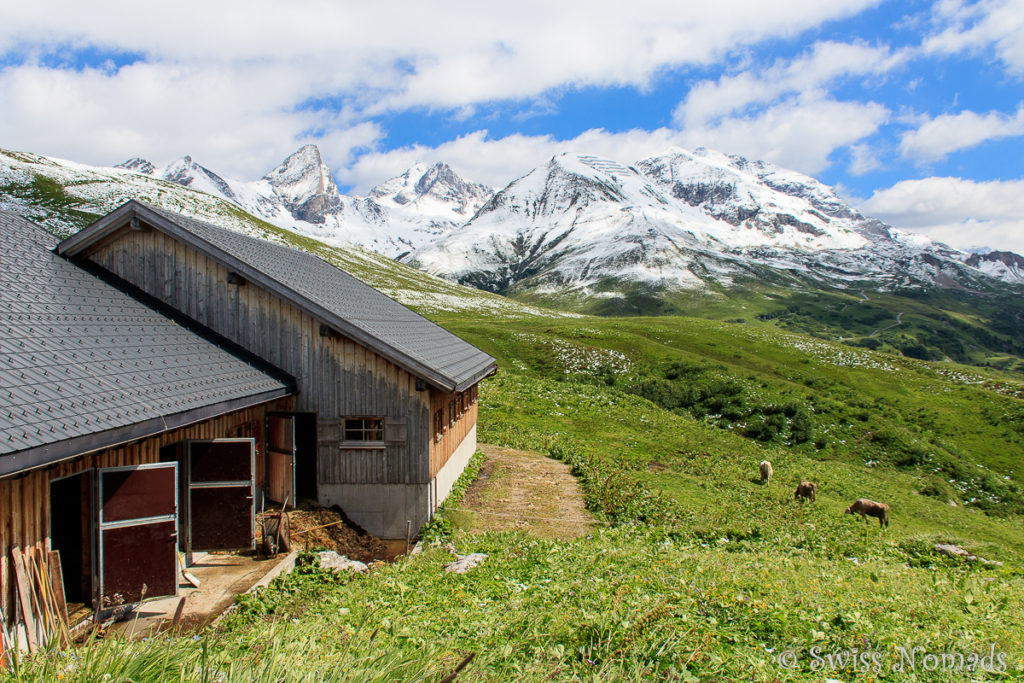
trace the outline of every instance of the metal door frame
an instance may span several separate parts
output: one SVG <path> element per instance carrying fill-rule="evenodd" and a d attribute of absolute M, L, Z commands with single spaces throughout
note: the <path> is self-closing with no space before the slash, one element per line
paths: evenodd
<path fill-rule="evenodd" d="M 184 456 L 186 494 L 186 522 L 185 547 L 186 565 L 192 565 L 193 556 L 192 541 L 192 490 L 208 488 L 248 488 L 250 503 L 250 525 L 255 516 L 255 437 L 230 437 L 228 438 L 202 439 L 191 439 L 185 441 Z M 237 480 L 206 482 L 193 483 L 191 478 L 192 462 L 192 446 L 195 442 L 201 444 L 220 443 L 250 443 L 249 479 L 245 481 Z M 251 530 L 251 534 L 255 543 L 255 531 Z"/>
<path fill-rule="evenodd" d="M 113 529 L 159 522 L 175 521 L 175 552 L 177 552 L 177 540 L 180 530 L 178 511 L 178 466 L 176 462 L 160 462 L 136 465 L 95 468 L 93 507 L 97 512 L 95 517 L 96 521 L 95 547 L 97 551 L 94 555 L 94 561 L 97 571 L 97 579 L 94 583 L 94 604 L 102 607 L 104 587 L 104 553 L 103 530 Z M 170 515 L 162 515 L 110 522 L 103 522 L 103 474 L 108 472 L 129 471 L 164 468 L 173 467 L 174 497 L 174 513 Z M 177 595 L 177 586 L 173 595 Z"/>

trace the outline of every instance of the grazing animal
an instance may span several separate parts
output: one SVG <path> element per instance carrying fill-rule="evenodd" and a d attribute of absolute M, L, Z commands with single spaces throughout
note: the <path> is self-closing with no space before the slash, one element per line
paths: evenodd
<path fill-rule="evenodd" d="M 859 499 L 846 509 L 845 514 L 860 514 L 866 524 L 868 515 L 869 516 L 878 518 L 880 526 L 887 528 L 889 523 L 888 518 L 889 505 L 865 499 Z"/>
<path fill-rule="evenodd" d="M 768 460 L 760 462 L 759 466 L 759 470 L 762 484 L 769 485 L 773 472 L 772 464 Z"/>
<path fill-rule="evenodd" d="M 817 487 L 815 483 L 804 480 L 802 480 L 796 489 L 794 496 L 796 500 L 805 499 L 811 502 L 815 502 Z"/>

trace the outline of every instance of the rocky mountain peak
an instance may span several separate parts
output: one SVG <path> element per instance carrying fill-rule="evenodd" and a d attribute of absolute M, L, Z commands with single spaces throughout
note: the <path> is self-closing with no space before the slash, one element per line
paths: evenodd
<path fill-rule="evenodd" d="M 211 194 L 222 196 L 230 200 L 238 199 L 229 184 L 222 177 L 194 161 L 190 155 L 186 155 L 171 163 L 156 173 L 157 176 L 174 183 Z"/>
<path fill-rule="evenodd" d="M 156 168 L 152 163 L 147 160 L 140 157 L 134 157 L 125 161 L 115 165 L 114 168 L 120 168 L 146 175 L 151 175 L 155 172 Z"/>
<path fill-rule="evenodd" d="M 264 176 L 263 180 L 270 184 L 275 193 L 296 219 L 322 225 L 327 214 L 339 208 L 341 204 L 340 194 L 329 167 L 323 162 L 320 152 L 316 145 L 307 144 L 286 158 L 281 164 Z"/>
<path fill-rule="evenodd" d="M 1009 282 L 1024 283 L 1024 257 L 1014 252 L 984 249 L 972 253 L 964 259 L 964 263 L 990 275 Z"/>
<path fill-rule="evenodd" d="M 383 204 L 398 207 L 420 207 L 441 214 L 452 214 L 452 218 L 468 219 L 493 193 L 493 189 L 486 186 L 468 181 L 460 176 L 446 163 L 437 162 L 429 166 L 422 162 L 418 162 L 404 172 L 382 183 L 371 190 L 368 197 Z"/>

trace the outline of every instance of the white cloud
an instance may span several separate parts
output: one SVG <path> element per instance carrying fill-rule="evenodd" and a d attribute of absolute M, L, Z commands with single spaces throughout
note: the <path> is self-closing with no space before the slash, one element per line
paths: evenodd
<path fill-rule="evenodd" d="M 848 170 L 851 174 L 856 176 L 863 175 L 879 168 L 883 165 L 872 148 L 866 144 L 850 145 L 851 158 Z"/>
<path fill-rule="evenodd" d="M 877 217 L 895 226 L 926 234 L 931 237 L 959 248 L 967 248 L 982 245 L 1024 253 L 1024 180 L 978 182 L 954 177 L 932 177 L 923 179 L 902 181 L 889 188 L 877 191 L 858 206 L 865 214 Z"/>
<path fill-rule="evenodd" d="M 680 137 L 690 146 L 702 145 L 727 152 L 740 154 L 749 158 L 766 160 L 811 175 L 818 173 L 830 165 L 829 156 L 837 149 L 854 143 L 874 133 L 889 117 L 888 109 L 878 103 L 840 102 L 815 94 L 805 97 L 787 99 L 756 114 L 724 118 L 709 124 L 687 127 Z"/>
<path fill-rule="evenodd" d="M 984 115 L 971 111 L 965 111 L 958 114 L 941 115 L 934 118 L 925 118 L 923 123 L 915 130 L 904 133 L 901 138 L 900 148 L 903 156 L 920 161 L 934 161 L 942 159 L 952 152 L 973 147 L 985 141 L 1024 135 L 1024 103 L 1012 117 L 999 112 L 990 112 Z"/>
<path fill-rule="evenodd" d="M 303 63 L 313 72 L 324 67 L 342 84 L 360 83 L 389 89 L 402 81 L 394 100 L 405 105 L 455 106 L 500 98 L 529 96 L 558 85 L 645 84 L 658 69 L 673 65 L 708 62 L 737 47 L 772 37 L 791 36 L 826 21 L 852 15 L 878 0 L 775 0 L 728 0 L 698 4 L 667 4 L 659 0 L 635 0 L 626 12 L 617 0 L 593 0 L 585 6 L 541 0 L 522 0 L 512 6 L 453 0 L 414 4 L 242 1 L 211 3 L 186 0 L 155 10 L 143 2 L 130 7 L 114 0 L 99 0 L 89 3 L 22 3 L 5 9 L 0 34 L 0 50 L 21 44 L 88 44 L 140 52 L 154 60 L 196 64 Z"/>
<path fill-rule="evenodd" d="M 535 98 L 552 89 L 613 85 L 645 87 L 663 70 L 688 64 L 707 64 L 766 40 L 794 37 L 825 22 L 852 15 L 879 0 L 729 0 L 696 4 L 639 0 L 626 9 L 616 0 L 595 0 L 586 6 L 538 0 L 491 6 L 453 0 L 419 4 L 248 1 L 204 2 L 185 0 L 166 6 L 98 0 L 94 2 L 4 3 L 0 25 L 0 55 L 30 55 L 26 63 L 0 68 L 0 139 L 4 146 L 70 157 L 90 163 L 111 163 L 127 155 L 144 154 L 159 160 L 190 152 L 202 163 L 238 176 L 258 176 L 307 139 L 327 135 L 328 161 L 335 165 L 348 156 L 346 137 L 363 146 L 375 137 L 365 128 L 350 136 L 340 132 L 375 112 L 421 107 L 470 111 L 474 105 L 507 98 Z M 88 69 L 73 63 L 79 51 L 138 55 L 142 60 L 129 67 Z M 70 64 L 64 68 L 31 60 L 56 54 Z M 317 110 L 303 109 L 310 102 L 328 103 Z"/>
<path fill-rule="evenodd" d="M 550 135 L 532 136 L 518 134 L 499 138 L 490 138 L 487 131 L 476 131 L 434 147 L 419 145 L 363 154 L 351 167 L 335 171 L 339 181 L 361 194 L 387 178 L 397 175 L 419 161 L 427 163 L 445 161 L 467 179 L 499 187 L 543 164 L 554 155 L 563 152 L 583 152 L 606 157 L 627 164 L 664 151 L 673 146 L 692 148 L 707 146 L 721 151 L 774 162 L 785 167 L 812 174 L 828 166 L 828 156 L 834 150 L 871 134 L 887 116 L 885 108 L 875 104 L 846 103 L 827 100 L 794 101 L 776 106 L 756 117 L 728 119 L 706 129 L 681 131 L 665 127 L 652 130 L 638 129 L 614 133 L 601 129 L 590 129 L 570 139 L 560 140 Z"/>
<path fill-rule="evenodd" d="M 889 47 L 826 41 L 817 43 L 804 54 L 793 60 L 780 60 L 767 69 L 758 72 L 753 69 L 696 84 L 674 111 L 675 122 L 684 129 L 683 139 L 691 145 L 704 145 L 753 158 L 768 160 L 809 174 L 817 173 L 829 166 L 829 157 L 838 148 L 853 144 L 876 131 L 888 119 L 889 111 L 877 102 L 838 102 L 828 95 L 828 87 L 844 77 L 881 77 L 907 60 L 907 51 L 893 52 Z M 878 164 L 864 144 L 855 148 L 851 172 L 864 173 Z"/>
<path fill-rule="evenodd" d="M 744 113 L 752 106 L 775 102 L 786 96 L 803 95 L 820 91 L 829 84 L 843 77 L 884 74 L 905 61 L 907 52 L 892 52 L 889 48 L 827 41 L 817 43 L 804 55 L 794 60 L 777 62 L 770 68 L 756 72 L 750 70 L 734 75 L 724 76 L 716 81 L 704 81 L 692 87 L 686 98 L 676 109 L 675 117 L 680 126 L 691 127 L 705 126 L 721 117 Z"/>
<path fill-rule="evenodd" d="M 990 47 L 1009 72 L 1018 75 L 1024 75 L 1024 2 L 1020 0 L 990 0 L 970 4 L 957 0 L 946 0 L 936 3 L 934 21 L 941 29 L 923 42 L 923 52 L 931 54 L 954 54 L 962 52 L 975 52 Z"/>
<path fill-rule="evenodd" d="M 418 145 L 364 154 L 351 167 L 337 171 L 339 181 L 352 187 L 355 193 L 364 193 L 373 186 L 404 171 L 417 162 L 431 163 L 443 160 L 467 179 L 499 188 L 545 163 L 554 155 L 564 152 L 584 152 L 599 155 L 629 164 L 642 158 L 663 152 L 669 147 L 683 143 L 677 131 L 661 128 L 653 131 L 640 130 L 612 133 L 599 129 L 588 130 L 571 139 L 559 140 L 550 135 L 530 136 L 517 134 L 499 138 L 490 138 L 487 131 L 476 131 L 434 147 Z"/>
<path fill-rule="evenodd" d="M 267 69 L 199 70 L 174 65 L 137 63 L 114 72 L 92 69 L 73 72 L 33 66 L 16 67 L 0 71 L 0 138 L 6 147 L 109 165 L 140 154 L 160 163 L 190 152 L 200 162 L 230 177 L 251 177 L 261 175 L 294 150 L 306 131 L 330 125 L 343 128 L 351 126 L 342 115 L 293 110 L 292 100 L 298 93 L 285 88 L 265 94 L 259 86 L 267 74 Z M 286 69 L 280 68 L 274 74 L 287 82 Z M 340 152 L 331 162 L 347 160 Z"/>

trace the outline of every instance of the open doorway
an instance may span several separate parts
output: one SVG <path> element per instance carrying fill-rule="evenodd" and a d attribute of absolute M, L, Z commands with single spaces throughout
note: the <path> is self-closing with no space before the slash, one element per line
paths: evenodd
<path fill-rule="evenodd" d="M 302 498 L 317 499 L 317 422 L 315 413 L 270 413 L 267 418 L 267 490 L 269 500 L 294 506 Z"/>
<path fill-rule="evenodd" d="M 90 469 L 76 474 L 51 480 L 50 485 L 50 529 L 51 549 L 60 552 L 61 570 L 66 598 L 70 612 L 76 607 L 92 602 L 93 593 L 93 539 L 93 484 L 94 470 Z"/>
<path fill-rule="evenodd" d="M 296 413 L 295 417 L 296 475 L 297 499 L 309 498 L 315 501 L 317 497 L 317 422 L 315 413 Z"/>

